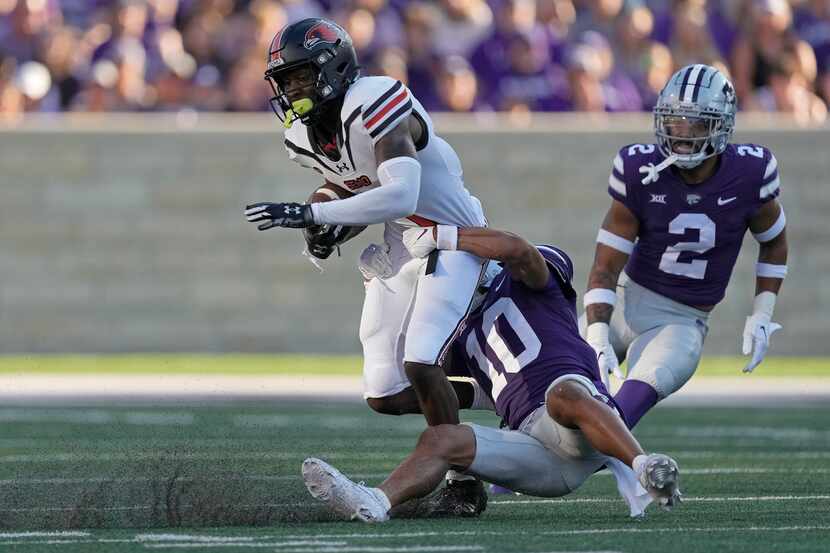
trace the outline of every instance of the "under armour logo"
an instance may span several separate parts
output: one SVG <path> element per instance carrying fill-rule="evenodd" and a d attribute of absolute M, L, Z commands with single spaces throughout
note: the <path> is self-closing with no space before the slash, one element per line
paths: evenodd
<path fill-rule="evenodd" d="M 349 169 L 349 165 L 344 162 L 344 163 L 336 165 L 337 170 L 341 173 L 348 170 Z"/>
<path fill-rule="evenodd" d="M 666 194 L 651 194 L 651 198 L 649 203 L 655 203 L 666 204 Z"/>
<path fill-rule="evenodd" d="M 302 208 L 298 207 L 285 206 L 284 211 L 285 215 L 292 215 L 290 214 L 298 215 L 301 213 L 301 209 Z"/>

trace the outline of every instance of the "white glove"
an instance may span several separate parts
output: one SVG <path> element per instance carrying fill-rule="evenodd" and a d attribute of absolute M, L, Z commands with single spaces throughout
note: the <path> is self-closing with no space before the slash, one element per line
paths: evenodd
<path fill-rule="evenodd" d="M 366 281 L 376 278 L 384 279 L 392 275 L 393 270 L 392 263 L 389 253 L 388 246 L 384 245 L 371 244 L 365 248 L 361 254 L 358 267 L 363 276 Z"/>
<path fill-rule="evenodd" d="M 762 292 L 755 298 L 753 312 L 746 320 L 743 335 L 742 354 L 747 355 L 752 354 L 751 359 L 743 369 L 744 373 L 751 373 L 762 361 L 769 347 L 771 335 L 783 327 L 779 324 L 771 321 L 777 295 L 771 292 Z"/>
<path fill-rule="evenodd" d="M 608 386 L 608 375 L 613 373 L 620 381 L 625 379 L 619 367 L 619 363 L 615 352 L 609 340 L 609 324 L 602 322 L 596 322 L 588 325 L 586 335 L 586 340 L 596 353 L 602 381 Z"/>
<path fill-rule="evenodd" d="M 404 231 L 402 237 L 402 241 L 405 247 L 413 258 L 422 258 L 428 256 L 433 250 L 437 249 L 437 243 L 433 232 L 435 227 L 414 227 Z"/>
<path fill-rule="evenodd" d="M 434 249 L 447 250 L 454 250 L 457 248 L 458 234 L 458 228 L 451 225 L 439 225 L 432 227 L 417 227 L 408 229 L 403 232 L 402 238 L 402 242 L 413 258 L 420 258 L 427 257 Z"/>

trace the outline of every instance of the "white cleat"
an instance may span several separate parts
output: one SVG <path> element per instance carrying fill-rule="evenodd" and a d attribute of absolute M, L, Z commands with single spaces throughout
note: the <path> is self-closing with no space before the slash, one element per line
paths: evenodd
<path fill-rule="evenodd" d="M 681 502 L 681 494 L 679 488 L 679 471 L 677 463 L 671 458 L 662 454 L 649 454 L 640 462 L 635 464 L 635 471 L 641 484 L 645 489 L 661 506 L 665 510 L 670 510 Z"/>
<path fill-rule="evenodd" d="M 349 520 L 358 520 L 369 523 L 389 521 L 388 512 L 390 508 L 389 500 L 379 489 L 367 487 L 361 483 L 355 483 L 329 464 L 317 458 L 307 458 L 302 465 L 302 474 L 304 482 L 308 490 L 314 498 L 326 503 L 330 509 L 338 515 Z"/>

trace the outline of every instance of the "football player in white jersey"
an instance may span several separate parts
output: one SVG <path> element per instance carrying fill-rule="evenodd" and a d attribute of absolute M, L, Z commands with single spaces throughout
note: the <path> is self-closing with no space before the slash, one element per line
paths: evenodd
<path fill-rule="evenodd" d="M 245 215 L 262 230 L 279 227 L 324 229 L 306 234 L 311 253 L 319 253 L 352 236 L 347 227 L 384 223 L 384 245 L 364 252 L 363 261 L 370 268 L 360 327 L 364 358 L 364 396 L 372 409 L 389 415 L 422 411 L 429 425 L 458 424 L 458 396 L 441 368 L 441 361 L 467 313 L 486 266 L 483 259 L 464 251 L 443 251 L 427 260 L 413 258 L 401 242 L 405 228 L 443 224 L 459 227 L 484 227 L 486 223 L 481 204 L 464 186 L 460 160 L 450 145 L 435 134 L 430 116 L 403 83 L 388 77 L 361 77 L 351 38 L 342 28 L 327 19 L 310 18 L 288 25 L 271 42 L 265 77 L 275 93 L 270 104 L 285 126 L 285 145 L 290 159 L 320 174 L 329 185 L 353 193 L 351 197 L 316 203 L 257 203 L 246 207 Z M 314 243 L 320 235 L 326 246 Z"/>

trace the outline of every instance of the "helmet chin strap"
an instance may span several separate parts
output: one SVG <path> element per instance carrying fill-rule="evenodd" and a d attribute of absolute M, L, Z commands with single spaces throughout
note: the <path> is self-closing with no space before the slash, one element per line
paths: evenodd
<path fill-rule="evenodd" d="M 295 120 L 310 112 L 314 105 L 313 101 L 309 98 L 304 98 L 293 102 L 292 103 L 292 107 L 285 112 L 285 116 L 284 125 L 286 129 L 290 128 Z"/>
<path fill-rule="evenodd" d="M 650 163 L 639 168 L 640 173 L 646 174 L 641 180 L 643 185 L 647 185 L 658 180 L 659 178 L 659 173 L 673 164 L 678 160 L 678 156 L 673 153 L 665 158 L 662 162 L 655 166 L 654 164 Z"/>

